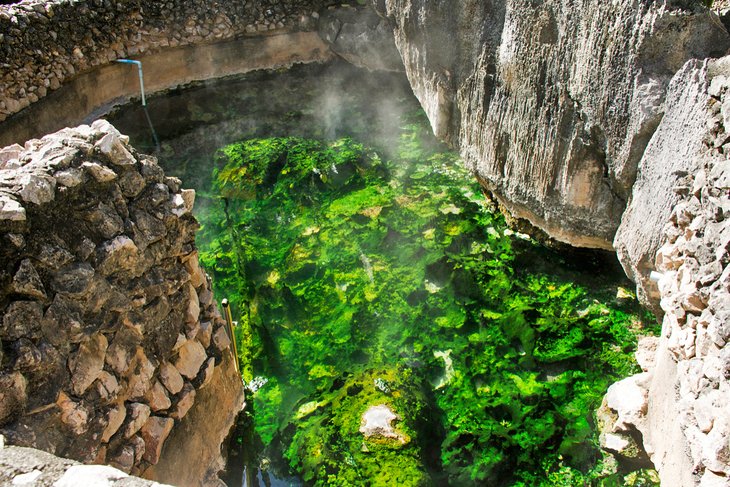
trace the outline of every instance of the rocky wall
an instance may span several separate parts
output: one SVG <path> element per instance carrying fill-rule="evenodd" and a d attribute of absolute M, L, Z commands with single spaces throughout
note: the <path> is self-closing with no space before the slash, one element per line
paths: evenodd
<path fill-rule="evenodd" d="M 302 29 L 312 30 L 316 25 L 317 12 L 329 4 L 341 3 L 333 0 L 259 0 L 255 1 L 153 0 L 53 0 L 49 1 L 25 0 L 13 5 L 0 5 L 0 121 L 44 97 L 78 75 L 121 58 L 133 57 L 171 47 L 210 43 L 247 35 L 264 35 L 269 32 Z"/>
<path fill-rule="evenodd" d="M 12 445 L 29 446 L 86 463 L 107 463 L 126 472 L 140 475 L 159 462 L 167 450 L 176 451 L 175 445 L 166 445 L 166 438 L 198 407 L 209 409 L 197 426 L 199 432 L 214 429 L 215 443 L 204 445 L 214 453 L 200 452 L 186 478 L 167 479 L 177 484 L 199 485 L 220 467 L 220 443 L 243 405 L 243 389 L 231 359 L 230 340 L 212 295 L 210 281 L 199 266 L 194 238 L 198 225 L 191 212 L 196 193 L 182 189 L 178 179 L 166 177 L 154 158 L 137 153 L 112 125 L 100 120 L 92 125 L 69 129 L 0 150 L 0 396 L 0 431 Z M 211 412 L 210 391 L 216 391 L 222 408 Z"/>
<path fill-rule="evenodd" d="M 730 339 L 730 56 L 717 60 L 689 62 L 672 81 L 666 103 L 666 113 L 639 166 L 639 177 L 618 240 L 659 271 L 657 293 L 664 316 L 661 337 L 644 339 L 636 356 L 645 372 L 613 385 L 607 394 L 604 409 L 616 414 L 603 436 L 604 444 L 621 456 L 629 449 L 631 433 L 638 431 L 644 447 L 659 470 L 663 485 L 726 486 L 730 484 L 730 347 L 727 343 Z"/>
<path fill-rule="evenodd" d="M 513 216 L 525 219 L 556 239 L 577 246 L 610 249 L 636 175 L 637 166 L 647 144 L 662 117 L 665 92 L 670 79 L 688 59 L 722 55 L 730 45 L 730 37 L 716 15 L 693 1 L 515 0 L 468 0 L 458 4 L 420 0 L 382 0 L 372 2 L 393 23 L 396 40 L 412 87 L 428 115 L 436 135 L 455 146 L 483 184 Z"/>

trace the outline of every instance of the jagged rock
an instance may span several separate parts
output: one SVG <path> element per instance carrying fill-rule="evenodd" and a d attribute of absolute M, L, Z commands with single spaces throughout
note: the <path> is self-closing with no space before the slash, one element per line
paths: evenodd
<path fill-rule="evenodd" d="M 27 381 L 21 373 L 15 372 L 7 374 L 0 375 L 0 424 L 5 424 L 15 416 L 23 412 L 27 401 Z"/>
<path fill-rule="evenodd" d="M 116 374 L 120 375 L 124 374 L 129 366 L 133 356 L 137 353 L 137 348 L 142 338 L 140 334 L 135 330 L 131 328 L 124 328 L 117 333 L 106 353 L 105 362 Z"/>
<path fill-rule="evenodd" d="M 127 415 L 126 424 L 123 430 L 123 434 L 124 438 L 128 439 L 135 435 L 147 421 L 151 413 L 150 407 L 142 403 L 133 403 L 127 406 Z"/>
<path fill-rule="evenodd" d="M 648 374 L 640 374 L 625 379 L 610 386 L 606 396 L 607 406 L 618 413 L 618 419 L 614 426 L 614 431 L 628 431 L 643 423 L 647 410 L 647 390 L 645 384 L 649 377 Z"/>
<path fill-rule="evenodd" d="M 213 342 L 217 350 L 222 353 L 225 350 L 229 348 L 231 344 L 231 340 L 224 326 L 219 326 L 213 335 Z"/>
<path fill-rule="evenodd" d="M 41 322 L 43 315 L 42 309 L 39 303 L 31 301 L 15 301 L 10 304 L 4 313 L 3 320 L 3 326 L 0 330 L 0 337 L 6 340 L 13 340 L 25 337 L 30 338 L 36 337 L 39 334 Z"/>
<path fill-rule="evenodd" d="M 171 406 L 171 402 L 164 386 L 160 382 L 156 381 L 145 396 L 145 400 L 150 407 L 154 412 L 166 410 Z"/>
<path fill-rule="evenodd" d="M 194 379 L 197 375 L 203 363 L 207 358 L 204 347 L 196 340 L 188 340 L 178 351 L 178 358 L 174 361 L 175 368 L 179 371 L 181 375 L 189 379 Z"/>
<path fill-rule="evenodd" d="M 186 313 L 186 323 L 191 324 L 198 323 L 199 321 L 200 310 L 198 296 L 196 291 L 192 284 L 189 284 L 187 288 L 187 295 L 188 303 Z"/>
<path fill-rule="evenodd" d="M 55 289 L 59 292 L 65 293 L 72 297 L 80 297 L 86 294 L 92 284 L 95 273 L 94 267 L 87 263 L 75 263 L 67 266 L 55 273 L 53 283 Z"/>
<path fill-rule="evenodd" d="M 94 208 L 85 212 L 84 217 L 100 234 L 105 239 L 112 239 L 121 234 L 124 230 L 124 223 L 122 219 L 113 208 L 102 202 Z"/>
<path fill-rule="evenodd" d="M 119 134 L 108 133 L 95 143 L 95 149 L 108 157 L 113 164 L 120 166 L 134 165 L 136 161 L 130 152 L 126 148 Z"/>
<path fill-rule="evenodd" d="M 120 386 L 116 377 L 108 372 L 102 371 L 94 384 L 96 393 L 103 404 L 112 401 L 116 398 L 120 388 Z"/>
<path fill-rule="evenodd" d="M 184 381 L 178 370 L 171 364 L 167 362 L 163 362 L 160 366 L 159 376 L 163 384 L 171 394 L 177 394 L 183 389 Z"/>
<path fill-rule="evenodd" d="M 14 199 L 0 193 L 0 221 L 22 222 L 26 220 L 26 210 L 21 204 Z"/>
<path fill-rule="evenodd" d="M 106 338 L 102 333 L 98 333 L 81 343 L 77 352 L 69 361 L 69 368 L 72 375 L 72 384 L 73 390 L 76 395 L 81 396 L 99 377 L 103 369 L 108 343 Z"/>
<path fill-rule="evenodd" d="M 142 399 L 151 386 L 155 370 L 155 366 L 147 357 L 142 347 L 138 347 L 135 355 L 126 373 L 128 385 L 127 390 L 128 397 L 133 400 Z"/>
<path fill-rule="evenodd" d="M 55 194 L 56 183 L 55 179 L 47 175 L 25 174 L 21 174 L 18 181 L 22 188 L 19 193 L 20 197 L 24 202 L 39 205 L 53 201 Z"/>
<path fill-rule="evenodd" d="M 107 276 L 119 271 L 121 269 L 130 269 L 136 266 L 139 256 L 139 250 L 131 238 L 124 236 L 119 236 L 110 241 L 103 244 L 99 250 L 99 263 L 97 269 L 103 275 Z"/>
<path fill-rule="evenodd" d="M 136 435 L 129 440 L 130 447 L 131 445 L 134 452 L 134 463 L 138 464 L 142 461 L 144 454 L 146 450 L 146 445 L 143 439 L 138 435 Z"/>
<path fill-rule="evenodd" d="M 130 445 L 124 445 L 114 454 L 106 459 L 111 467 L 107 467 L 128 475 L 134 465 L 135 459 L 135 453 L 134 448 Z"/>
<path fill-rule="evenodd" d="M 89 417 L 89 411 L 80 403 L 72 400 L 64 392 L 60 392 L 56 404 L 61 412 L 61 421 L 69 428 L 71 432 L 77 435 L 81 435 L 87 430 Z"/>
<path fill-rule="evenodd" d="M 200 328 L 195 338 L 207 349 L 210 345 L 212 337 L 212 332 L 213 326 L 210 321 L 204 321 L 200 323 Z"/>
<path fill-rule="evenodd" d="M 69 188 L 73 188 L 81 184 L 84 180 L 83 172 L 79 169 L 75 168 L 70 168 L 54 173 L 54 177 L 59 185 Z"/>
<path fill-rule="evenodd" d="M 195 388 L 190 383 L 186 383 L 179 395 L 177 399 L 177 403 L 169 416 L 180 421 L 185 416 L 193 405 L 195 400 L 196 392 Z"/>
<path fill-rule="evenodd" d="M 21 263 L 19 268 L 13 278 L 12 285 L 13 292 L 24 295 L 33 299 L 45 300 L 47 296 L 42 282 L 37 272 L 29 259 L 24 259 Z"/>
<path fill-rule="evenodd" d="M 146 448 L 143 458 L 153 465 L 158 463 L 163 446 L 174 425 L 174 420 L 170 418 L 166 418 L 157 416 L 151 416 L 141 429 L 140 433 L 145 443 Z"/>
<path fill-rule="evenodd" d="M 82 169 L 93 177 L 97 182 L 102 183 L 113 181 L 117 178 L 117 174 L 112 169 L 103 166 L 95 162 L 85 162 L 81 164 L 81 169 Z"/>
<path fill-rule="evenodd" d="M 202 389 L 212 381 L 215 365 L 215 359 L 211 357 L 201 369 L 196 380 L 196 384 L 198 389 Z"/>
<path fill-rule="evenodd" d="M 370 8 L 350 8 L 326 10 L 319 20 L 319 31 L 321 36 L 330 46 L 334 52 L 354 65 L 372 70 L 395 71 L 399 72 L 404 70 L 403 62 L 396 47 L 392 31 L 386 19 L 381 18 Z"/>
<path fill-rule="evenodd" d="M 111 408 L 107 414 L 107 425 L 102 434 L 102 441 L 105 443 L 109 442 L 112 436 L 117 432 L 124 422 L 128 411 L 124 405 L 117 405 Z"/>

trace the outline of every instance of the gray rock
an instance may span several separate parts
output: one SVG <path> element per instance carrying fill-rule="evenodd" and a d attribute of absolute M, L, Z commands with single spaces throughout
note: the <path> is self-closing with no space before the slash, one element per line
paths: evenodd
<path fill-rule="evenodd" d="M 21 263 L 16 273 L 13 278 L 12 285 L 12 291 L 18 294 L 24 295 L 30 298 L 42 300 L 46 299 L 46 292 L 40 277 L 29 259 L 24 259 Z"/>
<path fill-rule="evenodd" d="M 20 196 L 24 202 L 39 205 L 53 201 L 55 194 L 56 183 L 55 179 L 47 175 L 27 174 L 21 174 L 18 181 L 22 188 L 19 193 Z"/>
<path fill-rule="evenodd" d="M 14 199 L 0 193 L 0 221 L 22 222 L 26 220 L 26 210 L 19 202 Z"/>
<path fill-rule="evenodd" d="M 10 304 L 4 312 L 3 321 L 3 326 L 0 332 L 0 337 L 7 340 L 18 339 L 23 337 L 30 338 L 38 336 L 41 328 L 41 321 L 43 317 L 43 313 L 42 308 L 39 303 L 32 301 L 15 301 Z"/>

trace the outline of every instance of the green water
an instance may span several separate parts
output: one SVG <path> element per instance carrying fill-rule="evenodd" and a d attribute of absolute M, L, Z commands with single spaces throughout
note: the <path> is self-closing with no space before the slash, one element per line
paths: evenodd
<path fill-rule="evenodd" d="M 244 447 L 249 467 L 259 468 L 259 484 L 376 485 L 650 485 L 646 475 L 623 477 L 598 450 L 593 414 L 609 384 L 638 370 L 631 356 L 637 338 L 651 324 L 625 290 L 631 285 L 620 277 L 614 258 L 605 254 L 552 251 L 508 229 L 454 155 L 432 139 L 424 117 L 399 78 L 367 78 L 349 68 L 325 69 L 324 77 L 313 68 L 198 88 L 189 94 L 172 93 L 183 101 L 156 100 L 183 121 L 193 113 L 196 121 L 163 127 L 161 163 L 198 189 L 201 261 L 213 278 L 217 298 L 229 297 L 236 314 L 244 378 L 251 387 L 250 425 Z M 391 434 L 366 437 L 360 432 L 363 414 L 372 406 L 387 406 L 396 416 Z M 282 104 L 269 113 L 250 96 L 263 82 L 269 98 Z M 118 115 L 121 124 L 135 116 L 132 109 Z"/>

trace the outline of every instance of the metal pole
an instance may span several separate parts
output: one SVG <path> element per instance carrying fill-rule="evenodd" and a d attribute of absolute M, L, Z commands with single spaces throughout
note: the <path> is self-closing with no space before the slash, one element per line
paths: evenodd
<path fill-rule="evenodd" d="M 141 96 L 142 106 L 146 106 L 146 101 L 144 85 L 144 80 L 143 73 L 142 62 L 137 60 L 124 59 L 120 59 L 116 61 L 124 64 L 133 64 L 137 65 L 140 85 Z"/>
<path fill-rule="evenodd" d="M 159 140 L 151 120 L 147 107 L 146 100 L 142 62 L 137 60 L 124 59 L 120 59 L 115 62 L 137 65 L 141 96 L 141 103 L 152 134 L 155 145 L 158 152 L 160 151 L 160 145 Z"/>
<path fill-rule="evenodd" d="M 222 300 L 221 304 L 224 310 L 225 317 L 228 327 L 228 331 L 232 342 L 233 350 L 235 358 L 236 371 L 240 374 L 240 367 L 236 341 L 234 333 L 234 327 L 230 308 L 230 304 L 227 298 Z"/>

